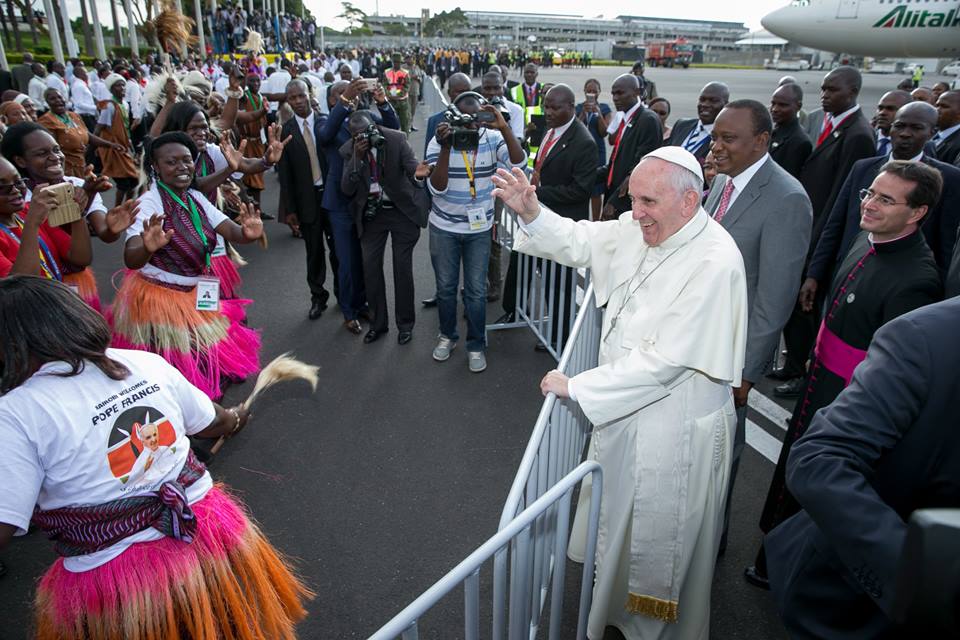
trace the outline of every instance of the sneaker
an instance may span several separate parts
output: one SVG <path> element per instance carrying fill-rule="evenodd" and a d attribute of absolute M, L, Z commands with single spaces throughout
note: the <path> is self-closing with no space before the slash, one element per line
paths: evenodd
<path fill-rule="evenodd" d="M 479 373 L 485 370 L 487 365 L 484 351 L 469 351 L 468 356 L 469 370 L 474 373 Z"/>
<path fill-rule="evenodd" d="M 432 354 L 433 359 L 439 362 L 445 361 L 449 359 L 451 352 L 456 347 L 456 342 L 442 335 L 440 335 L 437 344 Z"/>

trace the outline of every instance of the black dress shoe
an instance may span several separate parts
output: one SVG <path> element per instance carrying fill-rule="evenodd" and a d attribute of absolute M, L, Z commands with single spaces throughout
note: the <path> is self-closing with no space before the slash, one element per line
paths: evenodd
<path fill-rule="evenodd" d="M 760 573 L 755 566 L 749 566 L 744 571 L 744 576 L 747 582 L 752 585 L 761 589 L 770 590 L 769 579 Z"/>
<path fill-rule="evenodd" d="M 408 343 L 412 340 L 412 331 L 402 331 L 398 333 L 398 338 L 397 340 L 399 345 L 404 345 Z"/>
<path fill-rule="evenodd" d="M 359 320 L 362 320 L 370 324 L 373 320 L 372 314 L 368 308 L 360 310 L 357 315 Z"/>
<path fill-rule="evenodd" d="M 496 320 L 495 320 L 494 324 L 502 324 L 513 323 L 515 320 L 515 314 L 516 313 L 512 312 L 505 313 Z"/>
<path fill-rule="evenodd" d="M 369 344 L 379 339 L 382 335 L 386 334 L 388 330 L 384 330 L 380 331 L 371 329 L 364 335 L 363 341 L 365 344 Z"/>
<path fill-rule="evenodd" d="M 782 368 L 778 368 L 770 371 L 765 377 L 775 380 L 782 381 L 788 381 L 796 377 L 798 377 L 797 374 L 786 369 Z"/>
<path fill-rule="evenodd" d="M 315 320 L 321 317 L 323 312 L 327 309 L 327 304 L 323 302 L 318 301 L 314 301 L 311 306 L 308 316 L 309 320 Z"/>
<path fill-rule="evenodd" d="M 774 388 L 773 392 L 776 397 L 785 398 L 794 398 L 800 395 L 804 382 L 804 378 L 798 377 L 790 380 Z"/>
<path fill-rule="evenodd" d="M 540 342 L 537 342 L 534 347 L 534 350 L 538 352 L 548 352 L 548 350 L 547 346 Z"/>
<path fill-rule="evenodd" d="M 357 319 L 351 320 L 345 320 L 343 325 L 347 330 L 356 335 L 360 335 L 362 332 L 362 327 Z"/>
<path fill-rule="evenodd" d="M 425 299 L 421 301 L 423 307 L 432 308 L 437 306 L 437 300 L 436 296 L 430 297 L 432 298 Z"/>

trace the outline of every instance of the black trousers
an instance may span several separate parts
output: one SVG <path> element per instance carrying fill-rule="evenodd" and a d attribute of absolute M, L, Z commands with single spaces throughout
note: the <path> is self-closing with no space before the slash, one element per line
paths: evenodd
<path fill-rule="evenodd" d="M 809 358 L 815 342 L 822 314 L 824 296 L 818 292 L 815 298 L 813 310 L 805 313 L 797 302 L 783 330 L 784 340 L 787 352 L 783 369 L 793 377 L 802 377 L 806 372 L 806 363 Z"/>
<path fill-rule="evenodd" d="M 386 331 L 388 327 L 388 317 L 384 271 L 384 255 L 389 235 L 391 243 L 395 299 L 396 326 L 400 332 L 412 330 L 415 320 L 413 261 L 413 252 L 420 235 L 420 228 L 405 215 L 395 208 L 380 207 L 372 220 L 364 220 L 360 241 L 363 260 L 364 283 L 372 317 L 371 330 Z"/>
<path fill-rule="evenodd" d="M 305 244 L 307 266 L 306 277 L 311 296 L 311 301 L 326 304 L 329 298 L 329 293 L 324 286 L 326 278 L 326 261 L 324 239 L 326 242 L 326 248 L 329 252 L 329 261 L 333 276 L 333 284 L 334 294 L 339 300 L 339 291 L 337 275 L 339 264 L 335 251 L 333 235 L 327 211 L 320 211 L 316 220 L 311 223 L 300 223 L 300 230 Z"/>

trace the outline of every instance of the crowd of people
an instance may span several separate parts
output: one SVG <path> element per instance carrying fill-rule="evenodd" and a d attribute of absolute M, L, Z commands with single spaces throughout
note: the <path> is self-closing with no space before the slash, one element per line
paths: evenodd
<path fill-rule="evenodd" d="M 693 118 L 670 121 L 671 106 L 638 64 L 611 84 L 609 105 L 596 78 L 579 87 L 539 82 L 539 59 L 517 51 L 338 49 L 266 59 L 254 54 L 166 61 L 161 58 L 37 64 L 27 55 L 0 99 L 0 363 L 0 472 L 0 546 L 33 524 L 57 539 L 58 560 L 39 583 L 36 607 L 38 638 L 232 638 L 238 624 L 251 624 L 251 637 L 291 638 L 309 593 L 231 497 L 214 485 L 187 438 L 231 435 L 247 424 L 246 410 L 217 405 L 227 387 L 260 371 L 260 332 L 248 325 L 235 246 L 262 241 L 264 219 L 276 218 L 304 242 L 309 319 L 321 318 L 335 299 L 345 331 L 374 343 L 391 331 L 383 261 L 391 243 L 397 343 L 411 344 L 417 313 L 412 254 L 426 228 L 437 293 L 422 304 L 437 309 L 440 330 L 431 358 L 447 363 L 461 338 L 458 302 L 462 297 L 467 368 L 477 374 L 487 369 L 487 304 L 503 296 L 503 322 L 515 318 L 516 254 L 503 278 L 497 228 L 508 206 L 520 219 L 514 250 L 591 270 L 597 305 L 605 306 L 599 367 L 570 378 L 551 371 L 541 387 L 579 404 L 596 428 L 588 450 L 606 474 L 589 638 L 601 638 L 610 624 L 630 638 L 707 638 L 713 565 L 725 546 L 732 491 L 745 438 L 749 393 L 764 375 L 781 379 L 776 395 L 798 398 L 759 525 L 768 535 L 745 575 L 752 584 L 773 590 L 788 630 L 802 637 L 843 637 L 843 629 L 895 630 L 888 601 L 902 540 L 902 517 L 925 505 L 960 505 L 953 438 L 917 450 L 939 460 L 914 473 L 910 492 L 901 491 L 876 450 L 896 451 L 913 421 L 937 416 L 897 413 L 868 458 L 843 468 L 862 481 L 810 490 L 805 481 L 824 483 L 817 442 L 848 426 L 842 403 L 870 403 L 867 377 L 882 375 L 895 396 L 898 378 L 917 398 L 912 407 L 948 386 L 922 388 L 881 365 L 897 347 L 871 347 L 879 331 L 896 343 L 905 317 L 923 327 L 957 315 L 954 302 L 940 302 L 960 292 L 960 92 L 937 86 L 927 94 L 893 89 L 875 107 L 858 103 L 862 77 L 853 67 L 838 67 L 823 76 L 817 109 L 806 109 L 801 85 L 788 76 L 772 89 L 769 104 L 742 98 L 720 80 L 702 87 Z M 857 541 L 870 532 L 825 522 L 843 511 L 844 491 L 874 492 L 869 508 L 897 531 L 885 540 Z M 125 271 L 113 300 L 101 300 L 93 273 L 94 244 L 122 241 Z M 412 149 L 409 138 L 426 81 L 434 74 L 445 89 L 450 107 L 427 117 L 425 148 Z M 237 49 L 237 28 L 258 24 L 239 7 L 211 15 L 218 51 Z M 583 527 L 592 497 L 589 485 L 581 493 L 569 555 L 583 561 Z M 265 212 L 264 175 L 277 171 L 278 209 Z M 815 580 L 844 611 L 810 595 Z M 798 559 L 815 537 L 825 557 Z M 132 585 L 153 595 L 132 602 L 126 596 Z M 788 350 L 784 365 L 775 367 L 782 335 Z M 589 56 L 571 56 L 569 64 L 589 65 Z M 958 364 L 954 351 L 938 367 Z"/>

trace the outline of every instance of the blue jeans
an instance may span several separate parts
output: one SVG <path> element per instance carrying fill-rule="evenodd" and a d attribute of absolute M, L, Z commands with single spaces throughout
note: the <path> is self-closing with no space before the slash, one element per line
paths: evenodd
<path fill-rule="evenodd" d="M 338 264 L 337 275 L 339 288 L 338 301 L 345 320 L 356 320 L 359 312 L 367 308 L 367 303 L 363 270 L 361 247 L 352 215 L 345 211 L 330 211 L 329 216 Z"/>
<path fill-rule="evenodd" d="M 431 258 L 436 277 L 440 333 L 455 342 L 459 337 L 457 330 L 457 292 L 462 262 L 463 268 L 465 293 L 464 298 L 467 322 L 467 351 L 483 351 L 485 347 L 486 297 L 486 278 L 490 249 L 490 232 L 483 232 L 471 234 L 448 232 L 429 225 Z"/>

